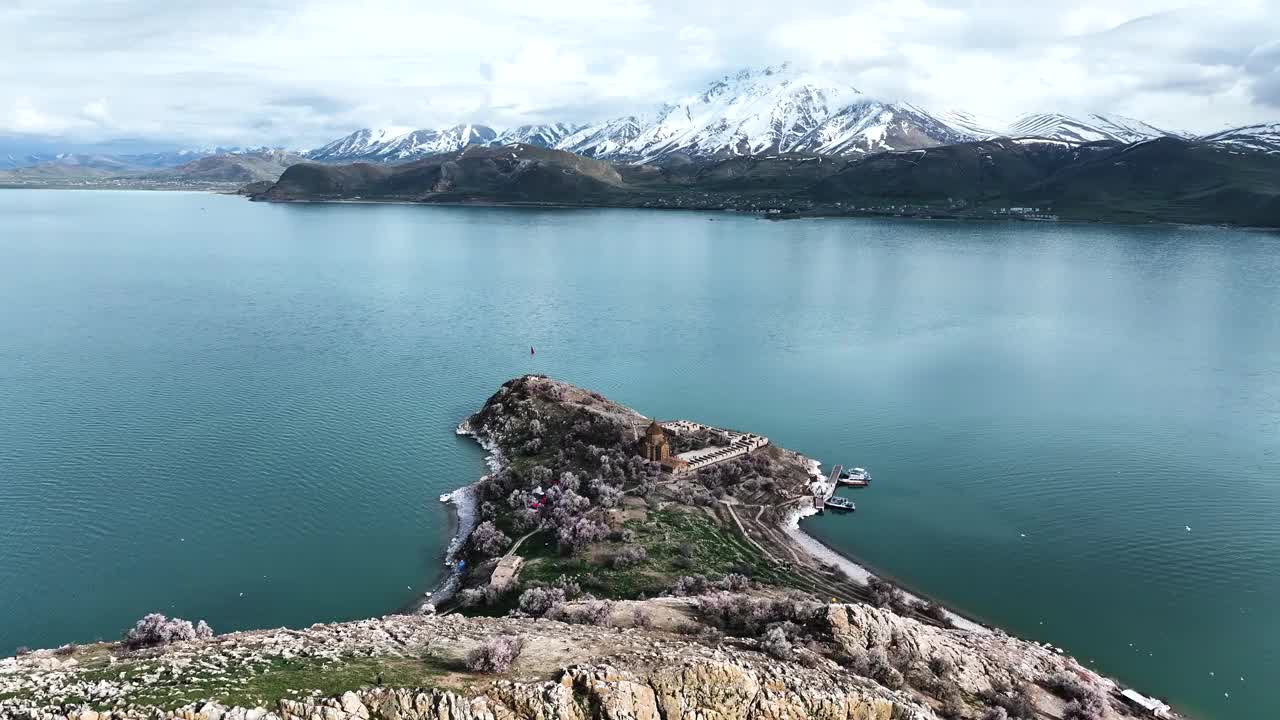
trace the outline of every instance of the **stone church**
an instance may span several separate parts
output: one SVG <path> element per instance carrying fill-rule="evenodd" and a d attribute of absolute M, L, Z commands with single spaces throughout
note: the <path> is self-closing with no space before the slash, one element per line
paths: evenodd
<path fill-rule="evenodd" d="M 670 448 L 662 427 L 655 419 L 646 430 L 644 438 L 640 441 L 640 455 L 649 461 L 660 462 L 670 457 Z"/>

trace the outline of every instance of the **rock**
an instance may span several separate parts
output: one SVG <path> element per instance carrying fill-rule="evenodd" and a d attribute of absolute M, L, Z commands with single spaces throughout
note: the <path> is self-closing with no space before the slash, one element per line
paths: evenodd
<path fill-rule="evenodd" d="M 353 692 L 347 692 L 342 695 L 340 702 L 342 709 L 349 717 L 367 719 L 369 716 L 369 712 L 362 701 L 360 697 Z"/>

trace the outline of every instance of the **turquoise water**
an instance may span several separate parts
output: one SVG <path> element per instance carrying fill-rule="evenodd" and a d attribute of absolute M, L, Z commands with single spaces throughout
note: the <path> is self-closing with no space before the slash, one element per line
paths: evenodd
<path fill-rule="evenodd" d="M 586 385 L 648 413 L 750 428 L 827 463 L 867 465 L 877 475 L 873 488 L 857 492 L 858 514 L 808 520 L 808 530 L 906 583 L 1015 632 L 1063 646 L 1083 660 L 1204 717 L 1277 717 L 1280 702 L 1267 686 L 1280 662 L 1280 237 L 1218 230 L 855 220 L 773 223 L 737 216 L 633 211 L 551 211 L 335 205 L 272 206 L 207 194 L 5 191 L 0 203 L 0 650 L 113 637 L 148 610 L 206 619 L 219 631 L 361 617 L 393 611 L 433 583 L 450 528 L 438 495 L 478 477 L 483 453 L 452 430 L 506 378 L 535 370 Z"/>

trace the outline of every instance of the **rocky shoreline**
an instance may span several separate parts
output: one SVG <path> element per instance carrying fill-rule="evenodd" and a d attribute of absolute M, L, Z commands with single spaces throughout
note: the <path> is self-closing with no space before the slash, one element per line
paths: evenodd
<path fill-rule="evenodd" d="M 677 450 L 717 446 L 717 430 L 677 423 L 659 431 L 652 420 L 589 391 L 540 376 L 527 376 L 507 382 L 457 433 L 474 437 L 488 452 L 489 474 L 443 498 L 454 505 L 458 531 L 445 560 L 452 567 L 442 586 L 404 615 L 291 630 L 256 631 L 148 645 L 102 644 L 42 651 L 0 661 L 0 718 L 23 720 L 466 720 L 632 718 L 679 720 L 746 718 L 1111 720 L 1144 716 L 1121 694 L 1124 688 L 1057 650 L 971 623 L 887 583 L 802 532 L 798 522 L 812 507 L 813 483 L 823 481 L 814 460 L 770 444 L 693 472 L 669 473 L 637 453 L 652 453 L 654 441 Z"/>

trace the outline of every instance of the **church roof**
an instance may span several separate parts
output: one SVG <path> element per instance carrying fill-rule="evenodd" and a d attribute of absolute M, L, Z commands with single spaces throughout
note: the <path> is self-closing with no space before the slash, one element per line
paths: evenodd
<path fill-rule="evenodd" d="M 664 434 L 662 426 L 655 420 L 651 424 L 646 431 L 646 436 L 655 437 L 663 436 Z"/>

